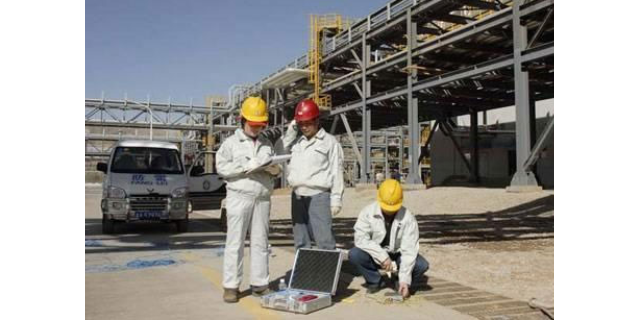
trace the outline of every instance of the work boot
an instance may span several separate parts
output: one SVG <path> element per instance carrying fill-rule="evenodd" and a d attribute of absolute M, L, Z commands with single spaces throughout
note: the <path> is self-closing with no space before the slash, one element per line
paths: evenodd
<path fill-rule="evenodd" d="M 224 302 L 229 303 L 234 303 L 238 302 L 238 297 L 239 293 L 237 288 L 235 289 L 230 289 L 224 288 L 223 298 Z"/>
<path fill-rule="evenodd" d="M 271 292 L 268 286 L 269 285 L 259 286 L 253 286 L 252 284 L 251 288 L 252 290 L 252 294 L 257 297 L 260 297 L 270 293 Z"/>

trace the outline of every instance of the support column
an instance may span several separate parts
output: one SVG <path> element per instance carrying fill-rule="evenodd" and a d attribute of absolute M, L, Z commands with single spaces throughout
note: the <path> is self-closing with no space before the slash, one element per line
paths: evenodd
<path fill-rule="evenodd" d="M 403 165 L 404 153 L 404 126 L 400 126 L 400 135 L 399 154 L 399 162 L 398 169 L 400 174 L 402 174 Z"/>
<path fill-rule="evenodd" d="M 413 96 L 413 84 L 417 79 L 417 72 L 416 68 L 410 68 L 413 66 L 412 57 L 413 49 L 416 44 L 417 25 L 412 20 L 412 11 L 409 7 L 407 11 L 406 23 L 407 35 L 407 65 L 410 71 L 407 77 L 407 86 L 408 90 L 407 97 L 408 121 L 409 131 L 409 154 L 410 162 L 409 173 L 406 182 L 408 184 L 422 184 L 419 159 L 420 149 L 419 124 L 418 121 L 418 99 Z"/>
<path fill-rule="evenodd" d="M 469 181 L 473 183 L 479 182 L 479 164 L 478 141 L 478 112 L 472 109 L 470 111 L 470 132 L 469 136 L 470 140 L 470 156 L 471 168 L 470 177 Z"/>
<path fill-rule="evenodd" d="M 531 146 L 532 144 L 531 150 L 535 144 L 537 140 L 536 114 L 535 99 L 535 92 L 532 92 L 530 84 L 529 89 L 529 110 L 530 136 Z M 537 169 L 535 165 L 529 168 L 525 167 L 525 171 L 530 170 L 534 177 L 537 175 Z M 531 153 L 528 154 L 531 155 Z"/>
<path fill-rule="evenodd" d="M 388 139 L 388 132 L 385 132 L 385 140 L 384 138 L 385 146 L 385 161 L 384 165 L 385 175 L 385 179 L 388 179 L 389 177 L 389 158 Z"/>
<path fill-rule="evenodd" d="M 276 93 L 276 97 L 275 102 L 276 108 L 281 104 L 283 105 L 286 100 L 286 90 L 282 90 L 279 95 Z M 286 177 L 288 175 L 286 174 L 288 167 L 287 169 L 287 165 L 286 161 L 283 165 L 283 169 L 284 173 L 282 174 L 281 175 L 281 187 L 285 189 L 288 185 Z M 286 133 L 286 128 L 285 124 L 287 123 L 287 119 L 286 119 L 284 107 L 283 106 L 280 114 L 282 129 L 282 134 Z M 280 97 L 280 99 L 277 98 Z"/>
<path fill-rule="evenodd" d="M 528 186 L 537 187 L 538 183 L 532 172 L 525 169 L 524 165 L 531 152 L 531 116 L 529 92 L 529 76 L 528 72 L 522 70 L 522 61 L 521 52 L 527 47 L 527 28 L 521 25 L 520 18 L 520 7 L 523 2 L 522 0 L 517 0 L 513 7 L 513 17 L 514 59 L 514 78 L 516 110 L 516 148 L 517 168 L 511 182 L 511 187 L 517 187 Z"/>
<path fill-rule="evenodd" d="M 360 169 L 361 172 L 360 183 L 368 183 L 370 179 L 368 179 L 371 167 L 370 156 L 371 115 L 371 111 L 368 107 L 366 102 L 367 98 L 370 94 L 370 81 L 367 80 L 366 75 L 366 70 L 370 63 L 370 57 L 369 55 L 370 47 L 366 42 L 366 37 L 367 33 L 365 32 L 362 36 L 362 87 L 363 95 L 362 100 L 363 104 L 362 109 L 362 135 L 363 139 L 362 146 L 362 165 Z"/>

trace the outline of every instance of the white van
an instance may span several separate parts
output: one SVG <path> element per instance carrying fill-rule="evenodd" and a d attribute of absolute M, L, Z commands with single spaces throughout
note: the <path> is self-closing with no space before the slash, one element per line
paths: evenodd
<path fill-rule="evenodd" d="M 155 141 L 120 141 L 113 147 L 108 163 L 97 163 L 97 170 L 106 174 L 103 184 L 103 192 L 101 206 L 103 217 L 102 223 L 103 233 L 113 233 L 115 222 L 128 222 L 144 220 L 155 220 L 175 223 L 179 233 L 188 231 L 189 214 L 191 210 L 187 175 L 178 147 L 171 143 Z"/>

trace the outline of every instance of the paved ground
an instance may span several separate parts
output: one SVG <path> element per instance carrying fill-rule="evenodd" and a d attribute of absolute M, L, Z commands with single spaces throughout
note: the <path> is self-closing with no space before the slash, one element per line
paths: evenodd
<path fill-rule="evenodd" d="M 101 235 L 99 202 L 100 198 L 99 186 L 87 186 L 85 190 L 85 319 L 286 319 L 302 317 L 306 319 L 364 317 L 375 319 L 546 319 L 540 312 L 529 308 L 526 302 L 497 293 L 462 284 L 439 277 L 440 273 L 421 280 L 421 289 L 407 301 L 401 304 L 389 304 L 384 295 L 390 288 L 372 296 L 365 294 L 361 285 L 364 280 L 356 276 L 352 267 L 347 262 L 342 270 L 338 293 L 331 307 L 305 316 L 268 310 L 260 307 L 258 299 L 249 295 L 246 278 L 241 288 L 244 296 L 238 304 L 226 304 L 222 302 L 221 276 L 222 256 L 225 235 L 219 230 L 218 211 L 196 213 L 192 216 L 190 232 L 181 234 L 175 233 L 175 226 L 170 224 L 140 224 L 121 226 L 115 235 Z M 284 218 L 280 219 L 275 216 L 272 231 L 270 268 L 273 287 L 290 270 L 294 256 L 290 231 Z M 345 239 L 349 237 L 348 230 L 354 219 L 346 214 L 335 221 L 338 228 L 342 227 Z M 432 228 L 429 232 L 438 232 Z M 451 244 L 434 244 L 446 246 Z M 245 267 L 251 264 L 247 261 Z"/>

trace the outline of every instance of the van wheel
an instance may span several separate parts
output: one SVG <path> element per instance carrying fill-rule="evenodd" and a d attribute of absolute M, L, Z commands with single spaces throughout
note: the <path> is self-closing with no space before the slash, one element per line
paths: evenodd
<path fill-rule="evenodd" d="M 220 224 L 219 222 L 219 224 L 222 232 L 226 232 L 227 230 L 227 219 L 226 208 L 221 208 Z"/>
<path fill-rule="evenodd" d="M 107 217 L 106 215 L 103 215 L 102 224 L 102 233 L 105 234 L 111 234 L 115 232 L 115 222 Z"/>
<path fill-rule="evenodd" d="M 188 232 L 189 219 L 188 218 L 184 218 L 186 219 L 176 221 L 176 223 L 177 231 L 180 233 Z"/>

